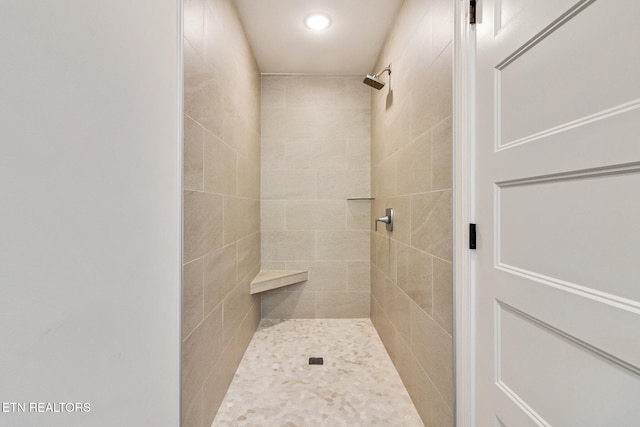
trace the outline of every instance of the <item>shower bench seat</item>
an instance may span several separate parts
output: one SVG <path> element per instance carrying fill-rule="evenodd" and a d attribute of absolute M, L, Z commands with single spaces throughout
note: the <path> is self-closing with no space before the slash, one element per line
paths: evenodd
<path fill-rule="evenodd" d="M 250 283 L 250 294 L 254 294 L 278 288 L 308 280 L 308 271 L 300 270 L 261 270 Z"/>

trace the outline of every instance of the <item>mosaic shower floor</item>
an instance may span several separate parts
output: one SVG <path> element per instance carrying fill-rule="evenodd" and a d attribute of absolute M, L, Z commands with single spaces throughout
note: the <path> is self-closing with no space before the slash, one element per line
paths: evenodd
<path fill-rule="evenodd" d="M 243 358 L 212 426 L 290 427 L 391 426 L 411 427 L 423 425 L 417 412 L 370 320 L 366 319 L 314 319 L 270 320 L 264 319 L 260 324 Z M 309 365 L 310 357 L 323 357 L 324 365 Z"/>

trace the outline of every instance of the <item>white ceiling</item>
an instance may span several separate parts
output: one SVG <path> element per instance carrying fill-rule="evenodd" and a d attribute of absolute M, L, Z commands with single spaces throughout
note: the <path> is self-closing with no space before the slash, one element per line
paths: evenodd
<path fill-rule="evenodd" d="M 257 61 L 261 73 L 355 75 L 371 73 L 379 53 L 403 0 L 235 0 L 244 28 Z M 304 17 L 313 12 L 322 12 L 331 16 L 332 24 L 328 29 L 321 31 L 310 30 L 303 23 Z"/>

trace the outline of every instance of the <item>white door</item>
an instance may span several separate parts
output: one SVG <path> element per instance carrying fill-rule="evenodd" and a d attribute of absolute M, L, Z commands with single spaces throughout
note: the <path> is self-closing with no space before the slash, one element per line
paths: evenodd
<path fill-rule="evenodd" d="M 476 380 L 477 426 L 534 426 L 617 427 L 640 426 L 640 3 L 636 0 L 487 0 L 482 2 L 482 20 L 476 27 L 478 37 L 476 166 L 478 243 L 476 254 Z"/>

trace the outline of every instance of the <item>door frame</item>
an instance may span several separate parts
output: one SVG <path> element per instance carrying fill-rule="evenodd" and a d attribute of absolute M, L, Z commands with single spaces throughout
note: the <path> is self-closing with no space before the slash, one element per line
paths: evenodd
<path fill-rule="evenodd" d="M 454 251 L 453 255 L 454 311 L 454 380 L 455 392 L 454 415 L 455 425 L 459 427 L 475 427 L 475 360 L 476 356 L 475 337 L 475 257 L 473 251 L 469 249 L 469 223 L 475 223 L 475 155 L 475 91 L 476 41 L 475 26 L 469 24 L 469 0 L 454 0 L 453 81 L 453 237 Z M 481 13 L 477 9 L 477 16 L 481 18 Z"/>

